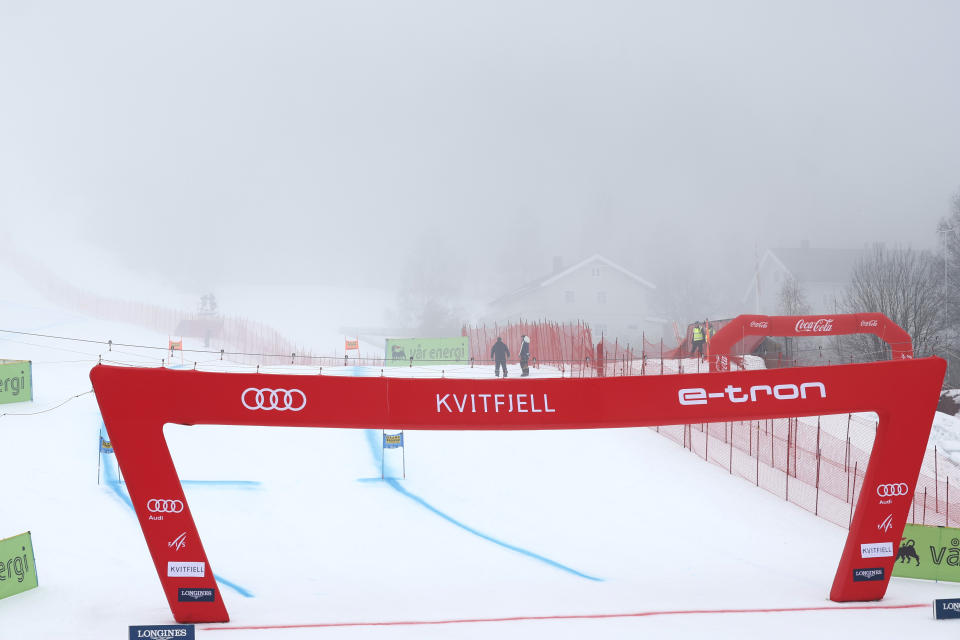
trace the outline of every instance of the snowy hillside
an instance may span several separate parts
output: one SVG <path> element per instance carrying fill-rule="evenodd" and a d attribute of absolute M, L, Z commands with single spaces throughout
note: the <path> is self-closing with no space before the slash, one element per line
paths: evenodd
<path fill-rule="evenodd" d="M 640 429 L 507 433 L 407 433 L 405 481 L 398 452 L 387 453 L 387 481 L 380 480 L 379 431 L 167 426 L 171 450 L 232 619 L 227 625 L 198 625 L 200 638 L 512 638 L 761 637 L 955 637 L 958 625 L 931 620 L 930 600 L 960 595 L 960 585 L 893 579 L 881 609 L 843 607 L 826 599 L 847 532 L 703 462 L 652 431 Z M 62 402 L 90 390 L 88 371 L 100 359 L 156 367 L 157 352 L 134 347 L 117 347 L 0 333 L 0 357 L 33 359 L 35 402 L 0 406 L 0 442 L 5 453 L 0 473 L 4 494 L 0 538 L 32 530 L 41 587 L 0 601 L 0 639 L 126 638 L 126 625 L 173 622 L 113 460 L 106 456 L 98 485 L 96 444 L 102 422 L 92 393 Z M 0 293 L 1 328 L 143 345 L 166 345 L 167 336 L 77 316 L 23 292 L 14 298 Z M 379 375 L 379 371 L 341 366 L 338 375 Z M 199 368 L 242 368 L 213 358 Z M 464 371 L 464 375 L 491 375 L 489 368 Z"/>

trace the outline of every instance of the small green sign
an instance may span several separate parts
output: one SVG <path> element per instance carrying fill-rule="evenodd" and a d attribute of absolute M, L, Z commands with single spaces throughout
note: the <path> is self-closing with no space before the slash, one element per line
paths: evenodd
<path fill-rule="evenodd" d="M 429 365 L 436 366 L 469 364 L 469 337 L 455 337 L 453 338 L 421 338 L 399 339 L 386 339 L 385 354 L 385 366 L 410 366 L 412 357 L 412 365 Z"/>
<path fill-rule="evenodd" d="M 6 360 L 0 359 L 0 404 L 19 402 L 27 402 L 32 400 L 32 376 L 31 361 Z"/>
<path fill-rule="evenodd" d="M 897 576 L 932 580 L 960 582 L 960 529 L 944 527 L 917 525 L 908 523 L 905 527 L 898 551 L 892 575 Z"/>
<path fill-rule="evenodd" d="M 23 592 L 38 586 L 38 581 L 35 567 L 31 536 L 30 531 L 10 538 L 0 540 L 0 599 Z"/>

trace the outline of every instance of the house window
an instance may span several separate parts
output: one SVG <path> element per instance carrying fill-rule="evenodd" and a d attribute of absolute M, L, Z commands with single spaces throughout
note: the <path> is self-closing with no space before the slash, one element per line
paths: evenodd
<path fill-rule="evenodd" d="M 600 304 L 606 304 L 607 300 L 607 293 L 604 291 L 601 291 L 597 292 L 597 303 Z"/>
<path fill-rule="evenodd" d="M 595 277 L 599 277 L 601 273 L 601 271 L 600 267 L 593 267 L 592 270 L 592 276 Z"/>
<path fill-rule="evenodd" d="M 574 297 L 574 293 L 572 290 L 568 290 L 564 292 L 565 302 L 568 303 L 573 303 L 575 298 Z"/>

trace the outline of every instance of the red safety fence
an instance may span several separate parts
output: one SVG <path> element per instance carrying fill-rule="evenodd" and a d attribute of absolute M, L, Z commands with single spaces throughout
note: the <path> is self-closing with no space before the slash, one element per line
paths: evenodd
<path fill-rule="evenodd" d="M 133 324 L 176 338 L 189 337 L 214 342 L 232 352 L 229 359 L 235 362 L 266 365 L 277 364 L 314 364 L 320 361 L 310 351 L 285 338 L 278 330 L 264 323 L 241 318 L 185 311 L 154 304 L 121 300 L 100 295 L 73 286 L 42 265 L 18 253 L 17 260 L 21 268 L 17 271 L 43 295 L 66 307 L 93 318 Z"/>
<path fill-rule="evenodd" d="M 463 327 L 461 335 L 469 338 L 471 361 L 476 364 L 492 363 L 490 352 L 498 337 L 502 338 L 511 353 L 508 362 L 517 363 L 523 334 L 531 338 L 531 366 L 554 366 L 565 372 L 576 376 L 591 375 L 595 358 L 593 338 L 589 326 L 583 322 L 559 323 L 543 321 L 521 321 L 517 323 L 495 324 L 491 327 L 484 325 Z"/>
<path fill-rule="evenodd" d="M 848 527 L 861 487 L 876 429 L 876 422 L 866 414 L 847 414 L 836 416 L 817 416 L 746 422 L 700 424 L 659 427 L 657 431 L 698 456 L 727 470 L 782 498 L 843 527 Z M 957 494 L 960 467 L 935 448 L 928 450 L 918 479 L 910 514 L 910 521 L 921 524 L 944 526 L 960 526 L 960 501 Z"/>

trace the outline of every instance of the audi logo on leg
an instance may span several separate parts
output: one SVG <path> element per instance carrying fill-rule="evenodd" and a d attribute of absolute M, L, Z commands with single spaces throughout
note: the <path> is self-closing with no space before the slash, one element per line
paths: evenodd
<path fill-rule="evenodd" d="M 155 513 L 179 513 L 183 511 L 184 506 L 182 501 L 178 500 L 172 500 L 150 499 L 147 504 L 148 511 Z"/>
<path fill-rule="evenodd" d="M 880 497 L 906 496 L 909 490 L 909 486 L 905 483 L 895 483 L 893 484 L 886 484 L 878 485 L 877 490 L 877 495 Z"/>
<path fill-rule="evenodd" d="M 247 388 L 242 393 L 241 400 L 244 407 L 250 410 L 300 411 L 306 406 L 306 398 L 305 393 L 298 389 L 269 389 Z"/>

